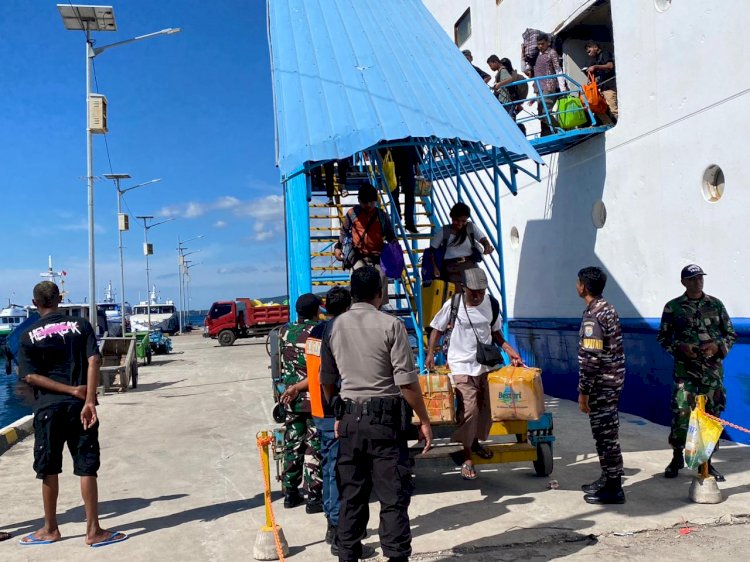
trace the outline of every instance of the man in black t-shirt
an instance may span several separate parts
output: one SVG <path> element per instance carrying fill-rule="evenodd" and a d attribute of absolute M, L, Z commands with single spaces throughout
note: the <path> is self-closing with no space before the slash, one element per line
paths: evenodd
<path fill-rule="evenodd" d="M 615 77 L 615 66 L 614 57 L 611 52 L 602 50 L 600 45 L 594 41 L 588 41 L 585 46 L 586 52 L 591 59 L 591 63 L 587 70 L 593 73 L 600 91 L 609 108 L 609 113 L 614 123 L 618 118 L 618 112 L 617 93 Z"/>
<path fill-rule="evenodd" d="M 20 539 L 22 545 L 47 544 L 61 540 L 56 514 L 56 506 L 59 486 L 57 477 L 62 471 L 62 453 L 66 442 L 72 455 L 75 474 L 81 478 L 81 490 L 85 508 L 87 526 L 85 543 L 96 548 L 124 540 L 128 537 L 123 533 L 105 530 L 99 525 L 97 474 L 100 464 L 96 394 L 99 378 L 101 359 L 92 325 L 84 319 L 65 315 L 57 311 L 61 299 L 58 287 L 53 282 L 45 281 L 34 286 L 33 299 L 41 317 L 21 332 L 19 355 L 19 376 L 33 388 L 35 397 L 34 410 L 34 470 L 41 481 L 45 516 L 43 528 Z"/>

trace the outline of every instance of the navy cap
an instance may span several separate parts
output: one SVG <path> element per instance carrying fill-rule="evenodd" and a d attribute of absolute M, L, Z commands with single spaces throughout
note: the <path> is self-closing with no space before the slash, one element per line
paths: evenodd
<path fill-rule="evenodd" d="M 699 276 L 703 276 L 707 274 L 701 269 L 701 267 L 695 264 L 691 264 L 684 267 L 681 272 L 681 279 L 690 279 Z"/>
<path fill-rule="evenodd" d="M 300 295 L 296 302 L 295 308 L 298 315 L 305 319 L 313 319 L 317 316 L 318 310 L 321 304 L 321 301 L 319 297 L 311 293 Z"/>

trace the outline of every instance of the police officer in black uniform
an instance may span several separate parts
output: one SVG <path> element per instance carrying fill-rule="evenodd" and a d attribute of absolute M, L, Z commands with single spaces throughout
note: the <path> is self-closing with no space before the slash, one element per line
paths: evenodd
<path fill-rule="evenodd" d="M 425 440 L 425 452 L 431 447 L 432 435 L 428 415 L 422 397 L 413 355 L 404 325 L 399 319 L 379 311 L 382 294 L 380 272 L 368 265 L 353 272 L 351 280 L 351 291 L 354 303 L 349 311 L 339 316 L 322 343 L 320 376 L 326 398 L 333 403 L 336 417 L 336 430 L 339 440 L 339 456 L 336 469 L 340 496 L 340 512 L 336 538 L 340 562 L 356 561 L 362 557 L 362 544 L 369 516 L 369 498 L 373 488 L 381 504 L 379 534 L 383 553 L 392 562 L 407 561 L 411 551 L 411 534 L 407 509 L 413 488 L 411 469 L 404 430 L 411 422 L 411 408 L 417 413 L 420 421 L 420 437 Z M 340 376 L 340 391 L 334 384 Z"/>

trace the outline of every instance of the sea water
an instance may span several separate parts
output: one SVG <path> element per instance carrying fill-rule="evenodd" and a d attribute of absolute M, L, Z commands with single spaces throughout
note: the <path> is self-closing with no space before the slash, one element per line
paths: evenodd
<path fill-rule="evenodd" d="M 19 381 L 15 370 L 9 375 L 5 374 L 4 366 L 4 361 L 0 361 L 2 369 L 0 371 L 0 428 L 7 426 L 22 417 L 31 413 L 32 409 L 31 405 L 23 395 L 25 383 Z"/>

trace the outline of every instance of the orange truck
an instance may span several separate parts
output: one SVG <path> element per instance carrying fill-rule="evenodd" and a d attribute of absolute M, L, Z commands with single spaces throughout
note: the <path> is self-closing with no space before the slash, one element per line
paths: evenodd
<path fill-rule="evenodd" d="M 235 300 L 214 302 L 204 320 L 204 337 L 216 338 L 221 346 L 230 346 L 239 338 L 246 338 L 266 335 L 274 328 L 289 322 L 289 307 L 285 305 L 268 305 L 256 306 L 250 298 L 236 298 Z"/>

